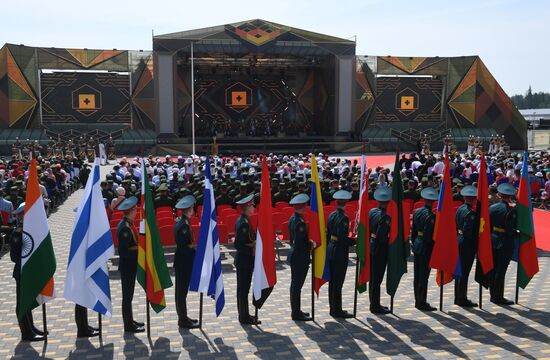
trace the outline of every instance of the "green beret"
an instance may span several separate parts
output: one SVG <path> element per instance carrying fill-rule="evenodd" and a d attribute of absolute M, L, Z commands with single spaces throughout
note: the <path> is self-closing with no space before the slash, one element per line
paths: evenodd
<path fill-rule="evenodd" d="M 169 189 L 167 184 L 166 183 L 162 183 L 158 188 L 159 191 L 168 191 Z"/>

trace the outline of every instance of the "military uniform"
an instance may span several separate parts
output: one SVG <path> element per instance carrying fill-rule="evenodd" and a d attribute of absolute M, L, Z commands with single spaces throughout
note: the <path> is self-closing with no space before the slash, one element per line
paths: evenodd
<path fill-rule="evenodd" d="M 130 220 L 125 216 L 120 222 L 117 228 L 117 237 L 119 242 L 118 246 L 119 256 L 119 270 L 121 278 L 122 292 L 122 313 L 125 331 L 136 332 L 140 332 L 144 331 L 142 323 L 135 322 L 133 318 L 132 303 L 134 292 L 137 270 L 138 241 L 139 237 L 139 233 Z M 134 196 L 125 200 L 119 205 L 119 209 L 124 211 L 129 209 L 137 203 L 137 200 Z"/>
<path fill-rule="evenodd" d="M 173 199 L 172 198 L 169 194 L 165 193 L 159 193 L 154 199 L 154 205 L 156 209 L 160 207 L 168 207 L 172 208 L 174 205 Z M 166 184 L 161 184 L 160 188 L 159 186 L 159 191 L 168 191 L 168 188 Z"/>
<path fill-rule="evenodd" d="M 235 233 L 236 235 L 234 244 L 236 249 L 235 264 L 237 276 L 237 303 L 240 323 L 252 324 L 256 323 L 257 319 L 249 314 L 249 301 L 248 297 L 250 289 L 254 267 L 254 256 L 256 236 L 255 235 L 255 229 L 253 229 L 247 216 L 243 214 L 237 219 L 235 226 Z M 237 204 L 241 205 L 249 203 L 253 201 L 253 197 L 250 195 L 240 200 Z"/>
<path fill-rule="evenodd" d="M 429 263 L 434 245 L 433 236 L 435 221 L 435 215 L 432 210 L 432 206 L 427 205 L 414 211 L 411 238 L 414 257 L 414 279 L 415 307 L 421 310 L 426 310 L 431 311 L 436 309 L 427 304 L 427 289 L 430 270 Z M 421 193 L 423 197 L 432 195 L 431 200 L 437 199 L 437 192 L 432 188 L 425 188 Z"/>
<path fill-rule="evenodd" d="M 307 321 L 312 320 L 309 314 L 301 311 L 301 290 L 306 279 L 310 264 L 311 249 L 307 225 L 302 215 L 296 212 L 289 220 L 289 228 L 291 247 L 288 254 L 288 262 L 291 268 L 291 274 L 290 297 L 292 312 L 292 320 Z M 302 194 L 292 199 L 290 205 L 296 205 L 305 204 L 309 200 L 309 196 Z"/>
<path fill-rule="evenodd" d="M 457 209 L 456 218 L 457 235 L 459 244 L 459 254 L 461 266 L 461 277 L 455 280 L 455 304 L 462 306 L 475 306 L 478 305 L 468 300 L 467 296 L 468 282 L 468 278 L 477 252 L 478 234 L 478 218 L 473 208 L 468 204 L 463 204 Z M 467 186 L 462 191 L 462 196 L 477 196 L 477 190 L 472 186 Z"/>
<path fill-rule="evenodd" d="M 176 308 L 179 320 L 178 321 L 179 327 L 192 328 L 198 327 L 198 321 L 191 319 L 187 316 L 187 306 L 186 299 L 191 278 L 195 254 L 194 237 L 193 231 L 189 220 L 184 214 L 176 223 L 174 227 L 174 234 L 177 247 L 174 257 L 175 281 L 175 288 Z M 179 201 L 175 208 L 182 209 L 186 209 L 193 206 L 195 201 L 194 196 L 188 195 Z"/>
<path fill-rule="evenodd" d="M 353 316 L 342 309 L 342 290 L 348 266 L 349 254 L 349 247 L 354 246 L 354 240 L 349 237 L 349 219 L 342 208 L 338 208 L 329 215 L 327 223 L 327 239 L 330 240 L 327 247 L 331 278 L 329 282 L 329 298 L 330 312 L 331 316 L 341 318 L 348 318 Z M 348 199 L 352 196 L 346 191 L 341 190 L 335 193 L 333 198 L 339 200 L 347 200 L 340 197 L 343 193 Z"/>
<path fill-rule="evenodd" d="M 387 214 L 385 205 L 370 210 L 369 216 L 371 271 L 371 279 L 369 285 L 369 289 L 370 311 L 374 313 L 387 313 L 390 311 L 387 308 L 380 305 L 380 289 L 386 268 L 387 264 L 389 236 L 391 225 L 391 217 Z M 375 191 L 374 198 L 380 202 L 387 202 L 391 200 L 391 191 L 386 187 L 381 187 Z"/>
<path fill-rule="evenodd" d="M 490 287 L 491 301 L 497 304 L 508 305 L 514 303 L 504 298 L 504 286 L 506 271 L 512 257 L 517 236 L 517 211 L 515 207 L 511 207 L 507 202 L 502 201 L 491 206 L 489 210 L 491 229 L 491 235 L 494 265 L 491 284 Z M 506 195 L 515 194 L 515 188 L 509 183 L 499 185 L 498 190 L 501 194 L 504 190 Z"/>

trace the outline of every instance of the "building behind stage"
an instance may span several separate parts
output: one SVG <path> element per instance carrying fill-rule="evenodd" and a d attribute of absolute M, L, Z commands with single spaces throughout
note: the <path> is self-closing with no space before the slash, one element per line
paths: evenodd
<path fill-rule="evenodd" d="M 419 138 L 427 135 L 434 146 L 440 145 L 444 136 L 451 134 L 457 144 L 463 145 L 471 135 L 486 139 L 500 133 L 515 150 L 527 146 L 527 122 L 478 56 L 438 57 L 361 56 L 355 54 L 356 42 L 257 19 L 236 23 L 156 36 L 152 39 L 153 51 L 40 48 L 6 43 L 0 50 L 0 130 L 0 149 L 5 151 L 17 137 L 35 139 L 45 143 L 50 136 L 73 138 L 82 136 L 113 137 L 118 147 L 133 151 L 144 150 L 154 145 L 173 146 L 188 152 L 193 125 L 199 152 L 208 150 L 214 136 L 222 149 L 237 151 L 247 149 L 261 152 L 262 146 L 287 143 L 280 151 L 310 147 L 312 142 L 321 149 L 357 150 L 365 140 L 372 151 L 392 151 L 397 143 L 415 149 Z M 195 121 L 192 121 L 192 79 L 194 86 Z"/>

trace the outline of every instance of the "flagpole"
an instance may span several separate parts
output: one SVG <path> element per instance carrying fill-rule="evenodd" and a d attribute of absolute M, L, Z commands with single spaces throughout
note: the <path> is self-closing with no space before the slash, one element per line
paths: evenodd
<path fill-rule="evenodd" d="M 101 313 L 98 313 L 98 324 L 99 336 L 101 339 L 102 335 L 102 318 Z"/>
<path fill-rule="evenodd" d="M 255 314 L 256 322 L 258 322 L 258 308 L 259 307 L 255 306 Z"/>
<path fill-rule="evenodd" d="M 394 296 L 391 296 L 390 299 L 390 313 L 393 314 L 394 304 Z"/>
<path fill-rule="evenodd" d="M 44 341 L 47 342 L 48 340 L 47 321 L 46 308 L 46 304 L 44 303 L 43 302 L 42 307 L 43 323 Z"/>
<path fill-rule="evenodd" d="M 150 337 L 150 309 L 149 302 L 147 299 L 146 304 L 146 312 L 147 330 L 147 335 L 149 339 Z"/>
<path fill-rule="evenodd" d="M 313 248 L 312 250 L 312 261 L 313 267 L 312 265 L 311 280 L 311 311 L 311 315 L 312 321 L 315 321 L 315 275 L 314 271 L 315 267 L 315 252 Z"/>
<path fill-rule="evenodd" d="M 519 287 L 516 283 L 515 299 L 515 303 L 517 306 L 519 299 Z"/>
<path fill-rule="evenodd" d="M 359 262 L 359 258 L 357 256 L 355 267 L 355 277 L 354 296 L 353 316 L 355 318 L 356 318 L 357 312 L 357 299 L 358 287 L 357 285 L 358 281 L 359 265 L 358 267 Z"/>
<path fill-rule="evenodd" d="M 203 310 L 203 294 L 201 291 L 200 295 L 200 299 L 199 314 L 199 328 L 202 329 Z"/>
<path fill-rule="evenodd" d="M 479 284 L 479 308 L 482 309 L 482 286 L 483 285 Z"/>
<path fill-rule="evenodd" d="M 443 298 L 444 280 L 444 271 L 441 271 L 440 274 L 440 298 L 439 311 L 443 311 Z"/>

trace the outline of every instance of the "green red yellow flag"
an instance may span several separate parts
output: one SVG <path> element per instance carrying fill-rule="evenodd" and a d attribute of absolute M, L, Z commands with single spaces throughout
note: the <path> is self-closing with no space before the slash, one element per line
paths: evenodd
<path fill-rule="evenodd" d="M 166 302 L 164 289 L 171 287 L 172 283 L 164 255 L 157 224 L 155 210 L 147 173 L 143 170 L 142 181 L 141 205 L 140 238 L 138 244 L 138 257 L 137 280 L 144 290 L 148 301 L 154 311 L 158 313 L 166 307 Z M 142 169 L 145 169 L 144 163 L 142 159 Z"/>

